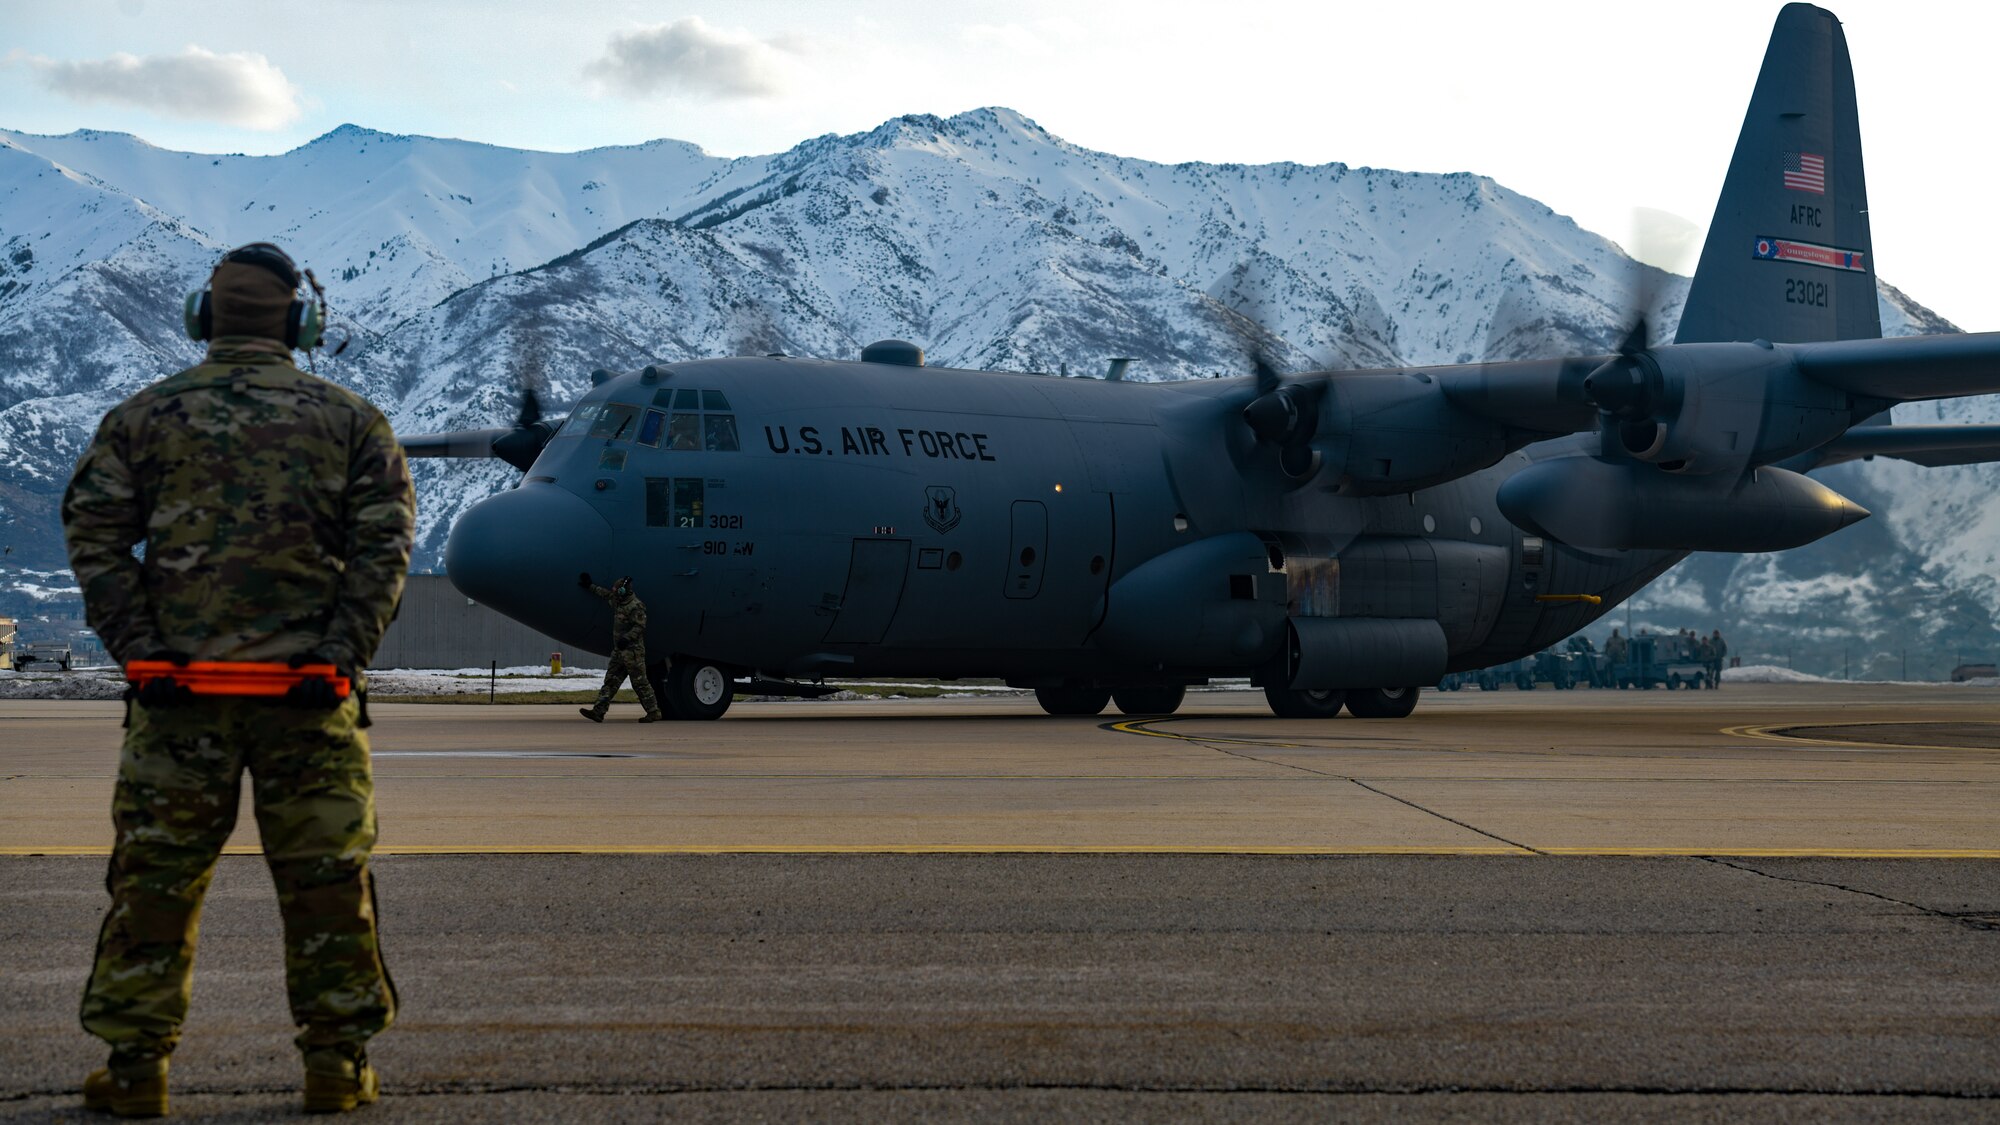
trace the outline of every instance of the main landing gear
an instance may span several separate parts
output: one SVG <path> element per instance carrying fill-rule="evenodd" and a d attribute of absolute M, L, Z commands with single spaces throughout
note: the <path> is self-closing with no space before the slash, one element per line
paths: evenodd
<path fill-rule="evenodd" d="M 1128 716 L 1161 716 L 1173 714 L 1184 701 L 1186 687 L 1181 684 L 1123 685 L 1115 689 L 1091 686 L 1067 685 L 1036 688 L 1036 699 L 1046 713 L 1057 716 L 1093 716 L 1102 712 L 1108 703 L 1115 702 L 1119 711 Z"/>
<path fill-rule="evenodd" d="M 1356 718 L 1403 718 L 1412 713 L 1421 694 L 1418 687 L 1355 689 L 1297 690 L 1271 685 L 1264 688 L 1267 702 L 1276 716 L 1286 718 L 1334 718 L 1344 707 Z"/>

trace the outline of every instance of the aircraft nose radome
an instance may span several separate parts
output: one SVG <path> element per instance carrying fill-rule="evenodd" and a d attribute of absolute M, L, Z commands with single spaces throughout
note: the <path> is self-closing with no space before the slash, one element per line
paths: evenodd
<path fill-rule="evenodd" d="M 611 533 L 609 525 L 588 503 L 558 487 L 531 485 L 494 495 L 470 508 L 454 524 L 445 547 L 445 565 L 450 581 L 462 594 L 571 645 L 605 639 L 594 635 L 602 630 L 582 621 L 581 609 L 602 607 L 576 589 L 577 573 L 611 564 Z"/>

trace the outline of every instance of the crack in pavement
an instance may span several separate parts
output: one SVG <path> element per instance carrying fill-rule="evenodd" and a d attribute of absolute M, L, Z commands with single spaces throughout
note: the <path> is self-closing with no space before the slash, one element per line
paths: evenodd
<path fill-rule="evenodd" d="M 1297 771 L 1317 777 L 1348 782 L 1371 793 L 1390 799 L 1422 813 L 1492 840 L 1534 855 L 1548 855 L 1543 851 L 1488 831 L 1372 785 L 1356 777 L 1317 769 L 1293 763 L 1266 759 L 1194 736 L 1182 734 L 1173 737 L 1216 752 L 1259 764 Z"/>
<path fill-rule="evenodd" d="M 1774 880 L 1805 885 L 1818 886 L 1871 898 L 1909 908 L 1927 916 L 1943 919 L 1981 931 L 2000 931 L 2000 915 L 1992 911 L 1955 912 L 1942 910 L 1877 892 L 1830 881 L 1778 874 L 1716 856 L 1696 856 L 1700 860 Z"/>
<path fill-rule="evenodd" d="M 1501 836 L 1434 810 L 1406 798 L 1394 794 L 1353 777 L 1346 779 L 1365 790 L 1388 798 L 1431 816 L 1507 845 L 1537 855 L 1548 855 L 1544 851 Z"/>

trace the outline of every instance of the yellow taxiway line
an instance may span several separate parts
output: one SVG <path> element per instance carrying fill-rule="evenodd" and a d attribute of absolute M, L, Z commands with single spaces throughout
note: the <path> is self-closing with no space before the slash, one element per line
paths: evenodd
<path fill-rule="evenodd" d="M 1728 736 L 1750 738 L 1773 742 L 1857 749 L 1933 750 L 1938 751 L 1979 752 L 1989 748 L 1978 747 L 1835 740 L 1792 735 L 1777 732 L 1802 727 L 1821 729 L 1848 726 L 1915 726 L 1923 723 L 1887 723 L 1878 720 L 1857 722 L 1792 722 L 1780 724 L 1753 724 L 1722 728 L 1721 733 Z"/>

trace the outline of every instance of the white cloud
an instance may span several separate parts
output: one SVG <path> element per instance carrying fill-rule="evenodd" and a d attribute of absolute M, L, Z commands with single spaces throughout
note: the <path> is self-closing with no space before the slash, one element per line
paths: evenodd
<path fill-rule="evenodd" d="M 745 33 L 725 31 L 692 16 L 666 24 L 648 26 L 612 36 L 604 56 L 589 65 L 585 72 L 619 93 L 635 96 L 675 93 L 714 98 L 761 98 L 786 93 L 791 65 L 784 51 L 772 41 L 761 41 Z"/>
<path fill-rule="evenodd" d="M 124 104 L 183 119 L 210 121 L 262 130 L 277 129 L 301 117 L 301 91 L 262 54 L 251 52 L 219 54 L 191 44 L 176 55 L 137 56 L 122 52 L 103 59 L 66 61 L 11 52 L 6 62 L 31 69 L 38 83 L 51 92 L 79 102 Z"/>
<path fill-rule="evenodd" d="M 1063 18 L 1048 18 L 1033 21 L 998 24 L 971 24 L 961 29 L 961 40 L 974 49 L 993 49 L 1009 56 L 1024 57 L 1054 57 L 1083 44 L 1087 38 L 1087 30 L 1074 21 Z"/>

